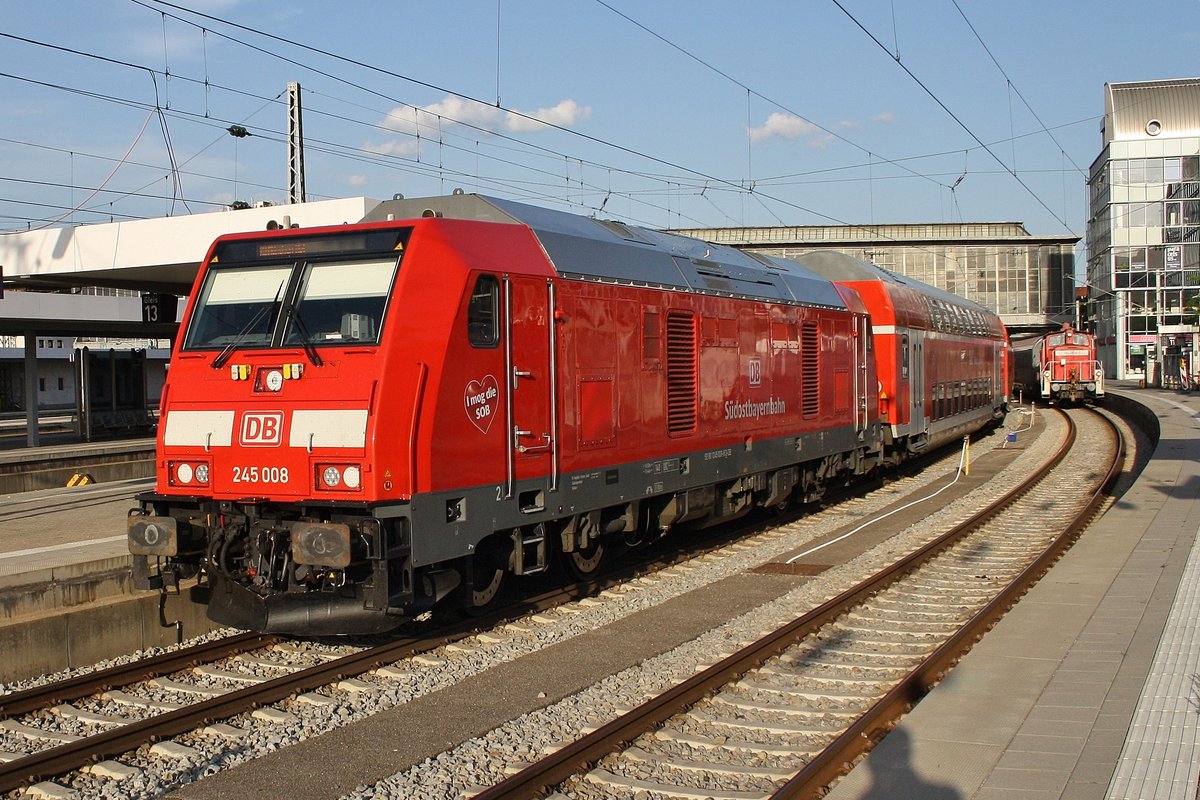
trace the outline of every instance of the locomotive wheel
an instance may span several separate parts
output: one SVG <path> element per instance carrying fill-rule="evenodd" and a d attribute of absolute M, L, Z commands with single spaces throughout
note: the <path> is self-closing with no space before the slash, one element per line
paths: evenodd
<path fill-rule="evenodd" d="M 491 609 L 502 595 L 507 576 L 506 559 L 496 552 L 485 550 L 473 556 L 470 571 L 459 588 L 459 605 L 466 614 L 481 614 Z"/>
<path fill-rule="evenodd" d="M 586 580 L 594 576 L 600 568 L 606 553 L 606 547 L 600 540 L 593 538 L 587 548 L 562 554 L 564 566 L 571 577 L 576 580 Z"/>

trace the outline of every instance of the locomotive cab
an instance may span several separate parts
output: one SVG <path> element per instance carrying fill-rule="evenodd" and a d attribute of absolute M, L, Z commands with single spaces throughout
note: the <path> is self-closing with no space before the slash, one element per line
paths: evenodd
<path fill-rule="evenodd" d="M 543 511 L 554 472 L 552 350 L 550 269 L 527 228 L 515 225 L 466 226 L 459 221 L 430 218 L 397 223 L 230 236 L 218 240 L 196 285 L 164 393 L 158 448 L 158 484 L 128 520 L 136 586 L 152 589 L 200 573 L 210 594 L 208 615 L 216 622 L 262 631 L 341 634 L 383 632 L 456 592 L 468 608 L 488 605 L 505 573 L 529 574 L 547 566 L 544 533 L 521 516 Z M 509 519 L 496 519 L 488 501 L 511 500 Z M 413 539 L 413 528 L 443 532 Z"/>
<path fill-rule="evenodd" d="M 405 519 L 374 513 L 383 497 L 401 502 L 412 490 L 402 469 L 377 469 L 380 448 L 392 448 L 416 409 L 380 403 L 381 361 L 406 348 L 386 331 L 405 327 L 403 316 L 421 316 L 398 298 L 397 286 L 411 229 L 395 227 L 348 233 L 286 232 L 271 238 L 231 236 L 216 243 L 198 280 L 163 395 L 156 491 L 140 496 L 142 507 L 130 516 L 128 530 L 137 586 L 160 586 L 203 571 L 210 592 L 210 616 L 218 622 L 259 630 L 308 630 L 318 633 L 370 632 L 395 626 L 386 614 L 426 596 L 431 604 L 458 583 L 451 573 L 413 577 Z"/>

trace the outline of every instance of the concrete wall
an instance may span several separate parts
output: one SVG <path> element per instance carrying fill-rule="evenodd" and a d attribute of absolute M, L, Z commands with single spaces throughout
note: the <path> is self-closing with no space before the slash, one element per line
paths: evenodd
<path fill-rule="evenodd" d="M 105 602 L 100 602 L 47 616 L 0 625 L 0 651 L 5 655 L 0 661 L 0 682 L 18 681 L 60 670 L 93 664 L 99 661 L 151 648 L 176 644 L 179 634 L 175 625 L 162 626 L 162 616 L 169 624 L 180 620 L 182 636 L 187 639 L 213 630 L 215 626 L 207 619 L 204 606 L 190 602 L 186 589 L 181 595 L 168 595 L 163 613 L 160 618 L 158 592 L 149 592 Z"/>

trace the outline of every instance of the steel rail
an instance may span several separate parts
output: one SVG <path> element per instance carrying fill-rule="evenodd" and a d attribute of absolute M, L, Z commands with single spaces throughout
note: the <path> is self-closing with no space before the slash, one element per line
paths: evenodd
<path fill-rule="evenodd" d="M 408 636 L 354 654 L 244 688 L 71 742 L 51 747 L 0 765 L 0 792 L 5 792 L 76 769 L 95 761 L 115 757 L 148 743 L 190 731 L 200 726 L 309 691 L 395 661 L 429 651 L 501 624 L 595 594 L 605 589 L 705 553 L 726 543 L 678 550 L 647 564 L 643 563 L 618 568 L 592 579 L 559 587 L 486 614 L 436 626 L 434 630 Z M 23 713 L 45 707 L 49 701 L 38 704 L 32 698 L 38 691 L 45 698 L 58 696 L 54 702 L 88 695 L 81 683 L 92 675 L 69 680 L 58 693 L 56 685 L 29 690 L 29 701 L 16 694 L 0 698 L 9 716 L 19 713 L 17 705 L 30 705 Z M 263 646 L 287 637 L 263 636 Z M 233 639 L 248 639 L 262 635 L 247 633 Z M 196 662 L 181 659 L 180 669 Z"/>
<path fill-rule="evenodd" d="M 479 621 L 471 620 L 447 627 L 438 637 L 405 637 L 396 641 L 221 695 L 65 744 L 51 747 L 0 765 L 0 793 L 78 768 L 91 762 L 120 755 L 147 743 L 182 734 L 220 719 L 226 719 L 243 712 L 365 672 L 376 667 L 450 643 L 475 632 Z"/>
<path fill-rule="evenodd" d="M 61 703 L 81 698 L 119 686 L 167 674 L 204 662 L 269 646 L 284 639 L 280 636 L 249 633 L 240 633 L 232 636 L 145 658 L 125 664 L 0 696 L 0 720 L 36 711 Z"/>
<path fill-rule="evenodd" d="M 1107 498 L 1107 492 L 1123 470 L 1125 455 L 1123 438 L 1113 422 L 1103 415 L 1092 411 L 1107 423 L 1115 444 L 1113 457 L 1106 474 L 1100 481 L 1085 507 L 1069 522 L 1042 553 L 962 627 L 810 762 L 795 776 L 771 795 L 771 800 L 823 797 L 829 784 L 846 773 L 859 756 L 873 748 L 887 730 L 944 676 L 987 630 L 991 628 L 1024 593 L 1028 591 L 1073 544 L 1088 526 Z"/>
<path fill-rule="evenodd" d="M 177 735 L 218 719 L 227 718 L 383 665 L 451 643 L 493 626 L 554 607 L 575 599 L 595 595 L 607 588 L 654 571 L 705 554 L 764 526 L 763 522 L 742 522 L 730 535 L 718 537 L 716 544 L 695 543 L 675 548 L 653 562 L 622 567 L 599 576 L 524 599 L 511 606 L 455 624 L 439 626 L 435 631 L 408 637 L 340 659 L 245 688 L 79 740 L 48 748 L 0 765 L 0 792 L 5 792 L 82 767 L 88 763 L 121 755 L 146 743 Z M 86 676 L 63 683 L 31 690 L 28 701 L 21 698 L 24 693 L 0 697 L 1 718 L 37 710 L 53 703 L 89 695 L 82 683 Z M 181 660 L 178 669 L 194 665 L 198 660 Z M 47 699 L 39 705 L 32 697 L 37 691 Z M 119 684 L 115 679 L 110 685 L 95 688 L 97 692 Z M 152 675 L 136 676 L 129 683 Z M 776 521 L 786 521 L 791 515 L 784 515 Z M 247 633 L 240 636 L 253 637 L 258 634 Z M 70 688 L 78 681 L 79 690 Z M 30 705 L 19 710 L 18 704 Z M 159 675 L 176 670 L 162 670 Z"/>
<path fill-rule="evenodd" d="M 475 795 L 473 800 L 510 800 L 536 797 L 644 734 L 659 727 L 672 717 L 786 650 L 939 554 L 1000 513 L 1041 481 L 1065 458 L 1075 441 L 1075 426 L 1064 413 L 1068 426 L 1068 433 L 1059 449 L 1048 461 L 1011 491 L 941 536 L 855 586 L 850 588 L 788 624 L 546 757 Z"/>

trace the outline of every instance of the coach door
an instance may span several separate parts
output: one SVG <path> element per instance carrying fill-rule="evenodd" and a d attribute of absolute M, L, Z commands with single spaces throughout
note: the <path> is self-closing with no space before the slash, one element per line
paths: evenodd
<path fill-rule="evenodd" d="M 995 353 L 994 362 L 996 366 L 996 372 L 993 387 L 993 393 L 996 398 L 1004 402 L 1008 402 L 1012 387 L 1012 351 L 1008 345 L 998 341 L 995 345 Z"/>
<path fill-rule="evenodd" d="M 869 319 L 864 315 L 855 317 L 854 323 L 855 327 L 854 337 L 855 347 L 854 400 L 855 405 L 854 416 L 855 430 L 861 439 L 866 426 L 868 411 L 867 399 L 868 359 L 870 355 L 870 330 Z"/>
<path fill-rule="evenodd" d="M 910 383 L 910 402 L 909 431 L 911 435 L 927 432 L 929 428 L 929 420 L 926 414 L 926 376 L 924 352 L 925 332 L 918 329 L 911 329 L 908 351 Z"/>
<path fill-rule="evenodd" d="M 555 303 L 554 285 L 550 280 L 506 277 L 504 281 L 504 308 L 507 409 L 508 451 L 507 497 L 516 499 L 521 510 L 531 514 L 546 508 L 547 493 L 558 489 L 557 408 L 554 313 Z"/>

